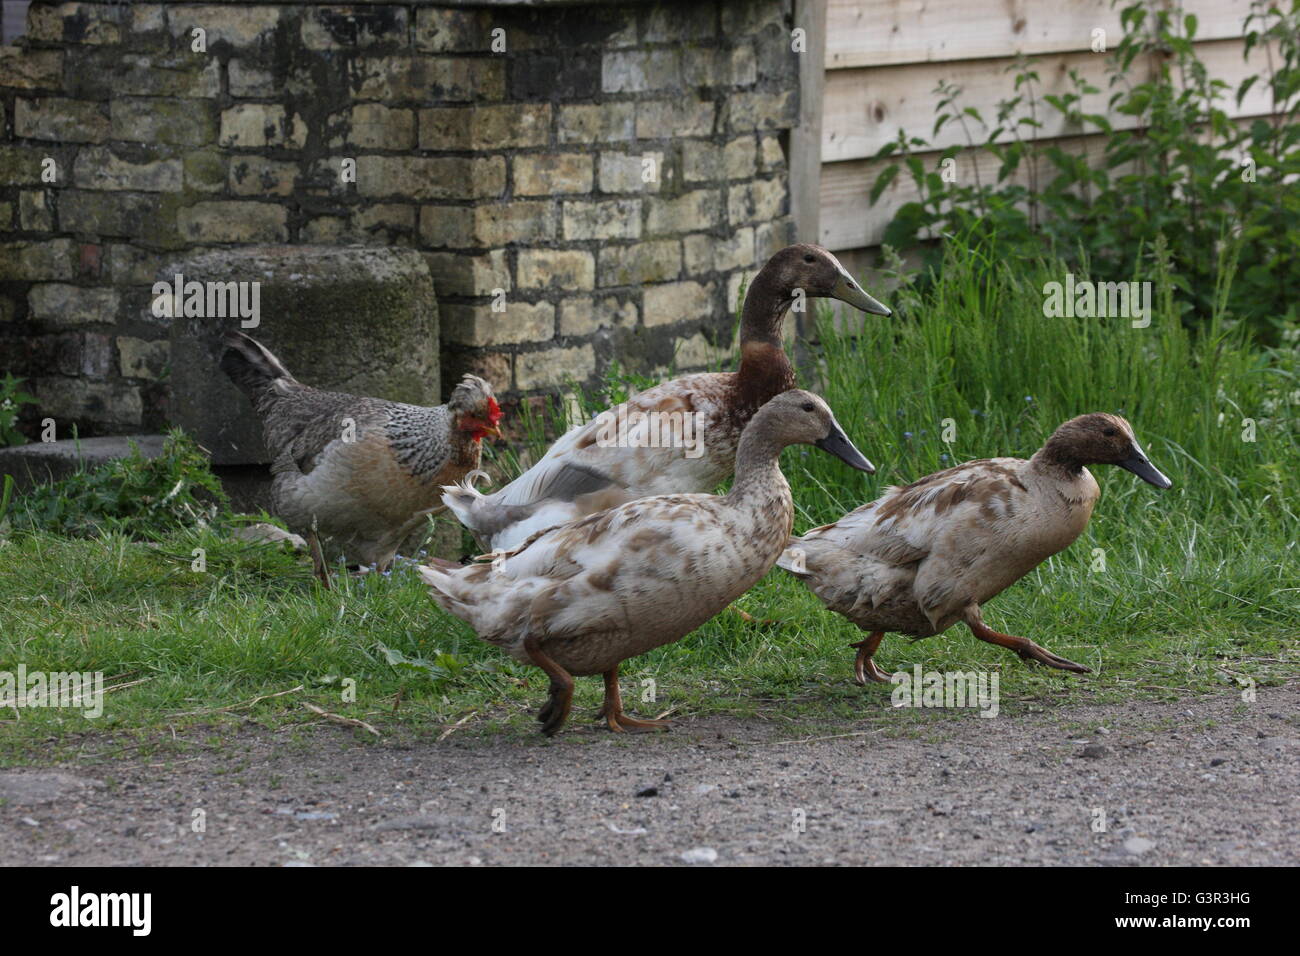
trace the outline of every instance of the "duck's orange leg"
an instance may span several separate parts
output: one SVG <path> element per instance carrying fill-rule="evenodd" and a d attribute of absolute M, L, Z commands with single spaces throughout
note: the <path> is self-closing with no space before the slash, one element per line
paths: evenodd
<path fill-rule="evenodd" d="M 1054 654 L 1026 638 L 1002 633 L 987 627 L 977 613 L 966 617 L 966 623 L 976 637 L 981 640 L 1015 651 L 1024 661 L 1036 661 L 1050 667 L 1078 673 L 1090 673 L 1092 669 Z"/>
<path fill-rule="evenodd" d="M 869 676 L 872 681 L 883 683 L 890 683 L 889 675 L 882 671 L 874 661 L 874 655 L 886 632 L 882 630 L 873 632 L 867 639 L 848 646 L 859 649 L 854 663 L 855 681 L 858 685 L 865 685 Z"/>
<path fill-rule="evenodd" d="M 642 720 L 629 717 L 623 712 L 618 677 L 618 665 L 604 673 L 605 697 L 604 702 L 597 716 L 605 719 L 610 730 L 614 732 L 621 732 L 631 729 L 637 730 L 666 729 L 671 726 L 671 722 L 666 720 Z"/>
<path fill-rule="evenodd" d="M 523 640 L 523 645 L 532 663 L 542 669 L 551 678 L 549 698 L 536 717 L 542 724 L 541 733 L 551 737 L 560 729 L 567 719 L 571 708 L 574 685 L 571 675 L 546 654 L 541 648 L 541 638 L 530 634 Z"/>

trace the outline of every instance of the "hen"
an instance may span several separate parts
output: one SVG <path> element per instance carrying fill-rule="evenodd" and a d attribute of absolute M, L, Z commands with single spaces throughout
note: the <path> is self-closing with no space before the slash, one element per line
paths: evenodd
<path fill-rule="evenodd" d="M 229 332 L 219 366 L 250 400 L 263 424 L 265 444 L 272 458 L 272 510 L 309 541 L 316 575 L 328 586 L 329 578 L 318 534 L 333 538 L 351 562 L 387 569 L 404 539 L 437 507 L 442 485 L 461 480 L 480 465 L 482 437 L 499 435 L 500 408 L 487 381 L 466 374 L 444 406 L 426 407 L 321 390 L 299 383 L 272 352 L 246 334 Z"/>

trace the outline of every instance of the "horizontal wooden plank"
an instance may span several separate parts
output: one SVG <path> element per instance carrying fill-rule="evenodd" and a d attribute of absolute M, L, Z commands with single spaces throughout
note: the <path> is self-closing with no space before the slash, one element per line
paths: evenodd
<path fill-rule="evenodd" d="M 923 64 L 877 69 L 840 70 L 828 72 L 824 97 L 822 162 L 835 162 L 872 157 L 884 144 L 897 138 L 900 129 L 925 138 L 937 149 L 967 142 L 961 126 L 951 122 L 935 136 L 931 136 L 935 117 L 935 86 L 942 78 L 963 88 L 960 106 L 976 108 L 991 123 L 995 118 L 997 102 L 1012 97 L 1014 76 L 1006 70 L 1016 62 L 1011 58 L 941 64 Z M 1085 98 L 1084 111 L 1104 113 L 1111 92 L 1105 64 L 1109 57 L 1088 53 L 1066 53 L 1034 58 L 1041 82 L 1035 86 L 1038 95 L 1069 92 L 1069 70 L 1074 69 L 1101 92 Z M 1198 43 L 1198 53 L 1212 77 L 1226 81 L 1234 91 L 1241 80 L 1266 70 L 1268 53 L 1261 47 L 1253 51 L 1249 60 L 1242 59 L 1243 43 L 1240 39 Z M 1224 97 L 1221 104 L 1230 116 L 1257 115 L 1270 111 L 1270 95 L 1266 84 L 1256 83 L 1239 109 L 1233 96 Z M 1057 111 L 1039 102 L 1038 119 L 1044 124 L 1039 136 L 1049 138 L 1077 134 Z M 1135 117 L 1111 117 L 1117 127 L 1136 125 Z M 976 142 L 983 141 L 986 134 L 976 123 L 972 133 Z"/>
<path fill-rule="evenodd" d="M 892 160 L 861 160 L 823 165 L 820 192 L 821 199 L 820 244 L 838 253 L 879 245 L 887 226 L 900 206 L 920 198 L 919 191 L 907 170 L 900 171 L 873 207 L 870 201 L 870 190 L 881 170 Z M 998 159 L 985 151 L 964 151 L 955 158 L 958 183 L 973 182 L 977 174 L 983 184 L 994 184 L 998 169 Z M 1057 138 L 1050 143 L 1072 153 L 1085 155 L 1091 165 L 1097 165 L 1103 157 L 1107 136 L 1096 135 Z M 938 171 L 939 151 L 917 154 L 925 169 Z M 1056 169 L 1047 158 L 1040 158 L 1037 174 L 1041 181 L 1056 174 Z M 1023 185 L 1029 183 L 1030 167 L 1023 163 L 1011 180 Z M 1238 125 L 1253 122 L 1258 116 L 1236 118 Z M 1111 173 L 1124 172 L 1122 168 Z"/>
<path fill-rule="evenodd" d="M 960 0 L 829 0 L 826 57 L 827 70 L 1004 57 L 1021 53 L 1028 55 L 1091 51 L 1094 28 L 1104 28 L 1108 45 L 1113 46 L 1122 35 L 1118 10 L 1107 0 L 1008 0 L 993 6 Z M 1240 37 L 1251 0 L 1183 0 L 1184 10 L 1198 16 L 1197 41 Z"/>
<path fill-rule="evenodd" d="M 920 198 L 918 189 L 906 169 L 898 174 L 874 206 L 870 202 L 870 190 L 878 175 L 892 160 L 860 160 L 825 165 L 822 172 L 820 244 L 832 250 L 844 250 L 879 244 L 887 226 L 900 206 Z M 965 151 L 956 158 L 955 172 L 960 183 L 973 182 L 977 175 L 984 184 L 995 182 L 999 163 L 996 158 L 985 151 Z M 1054 141 L 1056 145 L 1075 153 L 1085 152 L 1091 164 L 1100 161 L 1107 137 L 1100 135 L 1068 137 Z M 938 170 L 938 152 L 918 155 L 927 170 Z M 1013 180 L 1023 184 L 1028 182 L 1029 168 L 1023 165 Z M 1039 159 L 1040 174 L 1046 174 L 1052 168 L 1047 160 Z"/>

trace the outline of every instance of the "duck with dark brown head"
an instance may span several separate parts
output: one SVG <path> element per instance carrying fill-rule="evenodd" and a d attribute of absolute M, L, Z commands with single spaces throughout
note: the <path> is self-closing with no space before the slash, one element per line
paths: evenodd
<path fill-rule="evenodd" d="M 482 495 L 469 482 L 447 487 L 443 500 L 486 549 L 510 548 L 539 531 L 627 501 L 658 494 L 711 491 L 732 473 L 741 432 L 758 409 L 775 396 L 795 387 L 795 373 L 782 344 L 783 323 L 794 302 L 804 298 L 836 298 L 873 315 L 889 316 L 892 311 L 865 292 L 830 252 L 812 244 L 795 244 L 774 254 L 747 288 L 740 327 L 740 368 L 735 372 L 687 374 L 650 389 L 569 431 L 528 471 L 494 494 Z M 659 315 L 655 322 L 673 321 Z"/>

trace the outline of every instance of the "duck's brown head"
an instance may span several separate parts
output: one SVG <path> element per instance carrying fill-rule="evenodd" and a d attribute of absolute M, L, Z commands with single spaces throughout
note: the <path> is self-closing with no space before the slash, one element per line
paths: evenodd
<path fill-rule="evenodd" d="M 480 377 L 465 373 L 461 382 L 454 388 L 447 404 L 452 414 L 454 427 L 460 432 L 467 433 L 471 439 L 478 441 L 487 436 L 502 437 L 498 425 L 503 416 L 490 384 Z"/>
<path fill-rule="evenodd" d="M 1147 482 L 1163 490 L 1172 486 L 1171 480 L 1153 466 L 1138 442 L 1129 423 L 1120 416 L 1104 413 L 1092 413 L 1079 416 L 1064 423 L 1054 432 L 1039 454 L 1048 461 L 1074 472 L 1089 464 L 1113 464 L 1131 471 Z"/>
<path fill-rule="evenodd" d="M 849 440 L 825 401 L 813 393 L 799 389 L 792 389 L 773 398 L 760 409 L 746 428 L 742 438 L 742 448 L 750 439 L 752 444 L 772 446 L 777 450 L 793 444 L 808 444 L 813 445 L 841 459 L 854 468 L 871 473 L 875 468 Z"/>
<path fill-rule="evenodd" d="M 750 294 L 763 295 L 777 295 L 787 305 L 801 294 L 807 298 L 836 298 L 866 312 L 883 316 L 892 315 L 891 310 L 864 291 L 833 254 L 819 246 L 807 243 L 800 243 L 783 248 L 771 257 L 755 279 Z"/>

